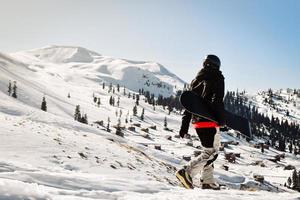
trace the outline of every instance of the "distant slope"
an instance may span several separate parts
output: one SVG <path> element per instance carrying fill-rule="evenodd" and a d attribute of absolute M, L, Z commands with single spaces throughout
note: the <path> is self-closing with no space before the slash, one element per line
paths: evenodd
<path fill-rule="evenodd" d="M 81 74 L 81 78 L 92 80 L 98 84 L 104 82 L 108 84 L 118 84 L 136 92 L 140 89 L 143 89 L 158 96 L 160 94 L 167 97 L 175 94 L 177 90 L 182 89 L 185 81 L 183 81 L 160 64 L 155 62 L 135 61 L 125 59 L 113 58 L 107 56 L 103 56 L 97 53 L 81 47 L 65 46 L 51 46 L 47 47 L 9 54 L 11 57 L 25 63 L 33 69 L 39 72 L 52 68 L 53 73 L 62 69 L 66 73 L 61 77 L 67 80 L 75 74 Z"/>
<path fill-rule="evenodd" d="M 244 95 L 248 98 L 251 103 L 251 105 L 255 105 L 258 109 L 258 111 L 265 114 L 270 118 L 273 117 L 271 116 L 277 117 L 281 120 L 288 120 L 289 122 L 300 123 L 300 89 L 281 89 L 276 91 L 272 91 L 272 94 L 268 94 L 271 92 L 269 91 L 261 91 L 254 95 Z"/>

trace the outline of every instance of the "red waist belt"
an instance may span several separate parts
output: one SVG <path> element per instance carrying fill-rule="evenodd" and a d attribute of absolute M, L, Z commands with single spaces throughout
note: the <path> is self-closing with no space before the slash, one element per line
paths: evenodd
<path fill-rule="evenodd" d="M 193 123 L 194 128 L 216 128 L 220 126 L 215 122 L 195 122 L 197 123 Z"/>

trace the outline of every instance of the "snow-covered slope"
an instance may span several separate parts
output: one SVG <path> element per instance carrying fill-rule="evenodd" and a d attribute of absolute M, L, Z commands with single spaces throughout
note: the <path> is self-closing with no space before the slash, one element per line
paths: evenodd
<path fill-rule="evenodd" d="M 158 63 L 152 62 L 125 60 L 127 59 L 121 59 L 104 56 L 81 47 L 63 46 L 51 46 L 42 48 L 10 54 L 11 56 L 24 62 L 32 69 L 38 71 L 46 70 L 50 73 L 56 74 L 57 70 L 64 73 L 60 73 L 62 79 L 71 81 L 75 75 L 79 74 L 83 77 L 94 81 L 100 83 L 103 81 L 107 83 L 120 84 L 121 86 L 125 86 L 131 90 L 136 91 L 143 89 L 158 96 L 160 94 L 167 97 L 176 93 L 176 91 L 183 88 L 184 82 L 175 75 L 168 71 L 165 67 Z"/>
<path fill-rule="evenodd" d="M 255 94 L 246 94 L 244 95 L 248 98 L 251 105 L 255 105 L 260 113 L 264 113 L 266 115 L 270 118 L 273 116 L 274 118 L 278 117 L 279 119 L 284 121 L 287 120 L 290 122 L 293 122 L 300 125 L 300 91 L 299 89 L 281 89 L 277 91 L 272 91 L 270 95 L 270 91 L 261 91 Z"/>
<path fill-rule="evenodd" d="M 142 95 L 138 108 L 138 116 L 132 116 L 132 109 L 136 101 L 123 94 L 123 90 L 114 94 L 99 84 L 102 79 L 106 81 L 126 81 L 124 75 L 128 69 L 130 73 L 142 71 L 160 80 L 171 81 L 181 81 L 158 64 L 138 62 L 108 58 L 82 48 L 68 47 L 49 47 L 41 49 L 7 55 L 0 53 L 0 199 L 138 199 L 254 199 L 297 199 L 299 194 L 282 186 L 292 170 L 284 170 L 284 166 L 290 164 L 300 169 L 300 158 L 288 153 L 281 162 L 276 163 L 267 160 L 280 153 L 272 148 L 263 154 L 246 141 L 232 137 L 234 132 L 222 133 L 222 140 L 239 142 L 238 146 L 229 144 L 225 151 L 242 154 L 236 163 L 226 163 L 222 151 L 215 165 L 217 181 L 227 185 L 227 189 L 219 191 L 205 191 L 198 188 L 192 191 L 184 189 L 180 186 L 174 175 L 175 170 L 187 162 L 182 157 L 192 155 L 197 151 L 201 151 L 200 144 L 191 127 L 192 140 L 176 138 L 181 118 L 179 114 L 174 112 L 170 114 L 160 106 L 153 107 L 145 102 Z M 73 117 L 76 105 L 80 105 L 82 112 L 88 115 L 88 125 L 74 121 Z M 17 81 L 17 99 L 8 95 L 8 81 Z M 124 138 L 117 136 L 112 126 L 117 124 L 119 119 L 123 127 Z M 109 105 L 109 96 L 120 97 L 120 106 Z M 253 179 L 254 174 L 265 175 L 265 182 L 260 184 Z M 44 112 L 40 110 L 41 101 L 45 94 L 48 110 Z M 93 101 L 93 95 L 102 100 L 99 108 Z M 167 116 L 168 127 L 171 131 L 164 130 L 164 120 Z M 140 117 L 143 107 L 145 111 L 145 119 L 141 122 Z M 110 132 L 105 131 L 110 117 Z M 92 123 L 96 121 L 103 121 L 103 126 Z M 230 167 L 227 172 L 223 168 L 224 164 Z M 133 84 L 139 80 L 136 76 L 136 80 L 129 80 Z M 105 61 L 108 67 L 101 67 Z M 265 167 L 254 163 L 264 163 Z M 199 179 L 195 179 L 195 184 L 199 184 Z M 127 94 L 134 91 L 126 89 Z M 134 126 L 135 130 L 129 128 Z"/>

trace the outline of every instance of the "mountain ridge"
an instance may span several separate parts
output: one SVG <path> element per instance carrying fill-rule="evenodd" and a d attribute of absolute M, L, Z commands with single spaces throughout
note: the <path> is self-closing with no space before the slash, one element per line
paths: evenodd
<path fill-rule="evenodd" d="M 177 91 L 183 88 L 185 82 L 159 63 L 150 61 L 136 61 L 120 58 L 113 58 L 108 56 L 104 56 L 100 54 L 78 46 L 63 46 L 53 45 L 40 48 L 8 54 L 12 57 L 29 65 L 42 66 L 55 66 L 59 67 L 77 69 L 77 71 L 83 74 L 90 74 L 86 78 L 92 79 L 96 81 L 122 85 L 127 87 L 132 90 L 138 92 L 139 89 L 143 89 L 158 96 L 158 95 L 167 96 L 175 95 Z"/>

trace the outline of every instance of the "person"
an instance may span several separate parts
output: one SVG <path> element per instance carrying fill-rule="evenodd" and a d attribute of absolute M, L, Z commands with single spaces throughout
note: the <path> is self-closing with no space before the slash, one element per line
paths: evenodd
<path fill-rule="evenodd" d="M 210 102 L 216 112 L 219 122 L 218 124 L 210 122 L 203 118 L 193 115 L 186 110 L 184 111 L 181 126 L 179 133 L 181 138 L 184 138 L 188 133 L 190 122 L 192 120 L 193 125 L 200 140 L 204 151 L 198 156 L 193 159 L 181 169 L 176 172 L 176 176 L 185 187 L 189 189 L 193 189 L 193 178 L 202 171 L 201 176 L 202 189 L 211 189 L 218 190 L 220 187 L 213 177 L 214 167 L 213 163 L 217 159 L 220 142 L 220 127 L 225 125 L 224 112 L 224 105 L 223 101 L 224 93 L 224 77 L 220 69 L 221 63 L 219 58 L 215 55 L 207 55 L 203 63 L 203 67 L 199 72 L 194 80 L 193 79 L 190 85 L 190 89 L 207 101 Z"/>

